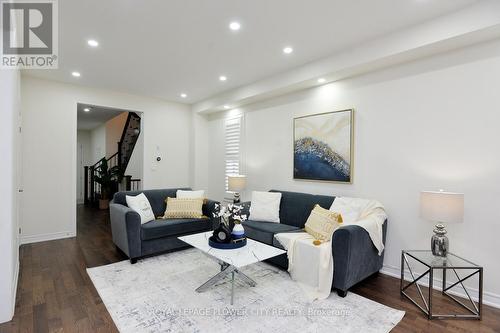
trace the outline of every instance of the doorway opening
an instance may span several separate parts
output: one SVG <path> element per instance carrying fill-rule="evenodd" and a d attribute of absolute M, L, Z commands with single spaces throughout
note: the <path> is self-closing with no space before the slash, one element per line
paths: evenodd
<path fill-rule="evenodd" d="M 142 113 L 128 110 L 78 103 L 77 108 L 77 204 L 84 204 L 90 207 L 108 208 L 109 202 L 117 191 L 132 190 L 142 190 L 144 149 Z"/>

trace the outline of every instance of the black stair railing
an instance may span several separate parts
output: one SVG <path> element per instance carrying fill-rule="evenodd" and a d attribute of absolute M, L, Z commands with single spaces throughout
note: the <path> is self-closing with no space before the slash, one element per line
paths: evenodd
<path fill-rule="evenodd" d="M 125 181 L 126 191 L 136 191 L 140 189 L 140 179 L 132 179 L 132 176 L 128 175 L 129 176 L 125 176 Z"/>
<path fill-rule="evenodd" d="M 141 119 L 135 112 L 129 112 L 120 140 L 118 143 L 118 151 L 107 159 L 109 168 L 116 166 L 118 166 L 123 174 L 124 174 L 127 167 L 140 134 L 140 126 Z M 84 167 L 84 173 L 85 177 L 84 184 L 85 197 L 84 195 L 85 204 L 93 204 L 97 203 L 101 195 L 101 186 L 95 181 L 95 177 L 98 173 L 98 170 L 102 162 L 100 160 L 93 165 Z M 134 179 L 130 176 L 124 176 L 125 180 L 125 186 L 126 190 L 138 190 L 140 187 L 140 179 Z"/>
<path fill-rule="evenodd" d="M 133 112 L 129 112 L 120 141 L 118 143 L 118 158 L 120 167 L 125 171 L 127 167 L 140 134 L 140 124 L 141 118 L 137 114 Z"/>
<path fill-rule="evenodd" d="M 99 174 L 98 168 L 99 169 L 102 163 L 102 159 L 93 165 L 84 167 L 84 173 L 85 177 L 84 182 L 84 186 L 85 196 L 84 200 L 85 204 L 93 203 L 97 202 L 101 194 L 101 185 L 95 181 L 95 177 Z M 118 165 L 119 161 L 118 157 L 118 153 L 113 154 L 113 155 L 106 159 L 109 168 L 111 168 Z"/>

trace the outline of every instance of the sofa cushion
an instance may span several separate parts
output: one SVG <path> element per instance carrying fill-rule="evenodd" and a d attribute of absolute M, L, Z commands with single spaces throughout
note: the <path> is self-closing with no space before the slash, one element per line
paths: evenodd
<path fill-rule="evenodd" d="M 141 193 L 144 193 L 148 200 L 156 217 L 161 216 L 164 214 L 166 206 L 165 201 L 166 197 L 176 197 L 176 193 L 178 189 L 187 190 L 191 190 L 188 188 L 177 188 L 173 189 L 161 189 L 138 191 L 133 191 L 119 192 L 115 193 L 113 198 L 113 202 L 122 205 L 127 206 L 126 199 L 126 195 L 135 196 Z"/>
<path fill-rule="evenodd" d="M 320 205 L 322 208 L 329 209 L 334 200 L 333 196 L 316 195 L 304 193 L 272 190 L 269 192 L 278 192 L 282 193 L 280 208 L 280 223 L 294 226 L 300 228 L 304 228 L 306 222 L 312 210 L 316 204 Z"/>
<path fill-rule="evenodd" d="M 283 246 L 277 239 L 275 236 L 273 239 L 273 241 L 272 245 L 277 248 L 284 250 L 286 250 Z"/>
<path fill-rule="evenodd" d="M 292 231 L 301 230 L 297 227 L 279 223 L 256 221 L 248 220 L 242 223 L 247 237 L 267 244 L 269 245 L 273 245 L 273 240 L 276 233 L 288 232 Z"/>
<path fill-rule="evenodd" d="M 180 235 L 205 231 L 212 229 L 212 219 L 159 219 L 143 224 L 141 227 L 141 240 L 149 240 L 166 237 L 172 237 Z"/>

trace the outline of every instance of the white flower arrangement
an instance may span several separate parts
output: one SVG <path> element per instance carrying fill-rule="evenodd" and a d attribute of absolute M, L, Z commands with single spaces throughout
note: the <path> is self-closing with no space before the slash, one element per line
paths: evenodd
<path fill-rule="evenodd" d="M 247 214 L 242 214 L 243 206 L 234 204 L 229 204 L 226 206 L 216 203 L 215 206 L 215 211 L 212 216 L 216 218 L 221 218 L 221 220 L 227 227 L 231 218 L 237 223 L 241 223 L 247 219 Z"/>

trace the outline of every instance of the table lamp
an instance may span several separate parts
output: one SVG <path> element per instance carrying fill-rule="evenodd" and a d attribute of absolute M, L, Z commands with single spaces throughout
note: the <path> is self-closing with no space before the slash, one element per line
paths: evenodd
<path fill-rule="evenodd" d="M 452 193 L 441 190 L 439 191 L 422 191 L 420 198 L 420 214 L 422 218 L 437 223 L 434 230 L 434 234 L 431 239 L 431 247 L 433 255 L 444 257 L 447 255 L 449 248 L 449 241 L 445 234 L 447 232 L 443 223 L 454 223 L 463 222 L 464 208 L 464 193 Z"/>
<path fill-rule="evenodd" d="M 239 192 L 245 189 L 246 185 L 246 176 L 244 175 L 231 175 L 233 176 L 228 176 L 228 190 L 234 192 L 233 204 L 234 203 L 240 203 L 240 194 Z"/>

